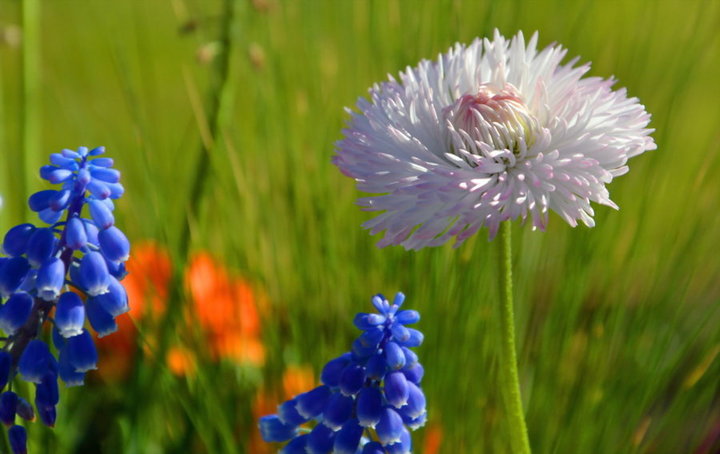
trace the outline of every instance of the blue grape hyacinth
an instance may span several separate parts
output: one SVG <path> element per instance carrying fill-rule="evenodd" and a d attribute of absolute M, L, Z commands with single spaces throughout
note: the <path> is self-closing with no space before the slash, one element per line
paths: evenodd
<path fill-rule="evenodd" d="M 357 313 L 353 324 L 363 332 L 353 343 L 351 351 L 329 361 L 321 372 L 321 385 L 279 405 L 277 414 L 262 417 L 259 422 L 261 435 L 266 442 L 288 442 L 279 451 L 283 454 L 404 454 L 412 452 L 411 431 L 423 426 L 427 417 L 425 397 L 420 385 L 424 372 L 416 354 L 410 349 L 419 346 L 423 340 L 422 332 L 406 326 L 420 321 L 419 312 L 412 310 L 399 310 L 405 298 L 402 293 L 397 293 L 392 304 L 381 295 L 374 296 L 371 301 L 378 313 Z"/>
<path fill-rule="evenodd" d="M 58 378 L 68 386 L 83 385 L 86 372 L 97 368 L 97 353 L 89 325 L 99 338 L 116 331 L 115 317 L 129 310 L 126 291 L 120 282 L 126 274 L 124 262 L 129 258 L 130 246 L 128 239 L 114 224 L 113 201 L 123 194 L 119 171 L 113 168 L 113 160 L 104 156 L 104 147 L 90 149 L 82 146 L 75 151 L 67 150 L 51 155 L 50 164 L 39 169 L 41 177 L 60 188 L 40 191 L 29 197 L 29 205 L 46 225 L 21 224 L 10 229 L 5 235 L 2 245 L 4 256 L 0 258 L 0 329 L 7 335 L 1 339 L 4 344 L 0 350 L 0 421 L 8 427 L 8 438 L 14 454 L 26 452 L 26 430 L 16 422 L 17 417 L 29 421 L 39 418 L 44 424 L 53 427 L 56 419 L 56 407 L 59 401 Z M 12 389 L 15 376 L 35 385 L 34 407 Z M 52 339 L 51 345 L 45 341 L 46 336 Z"/>

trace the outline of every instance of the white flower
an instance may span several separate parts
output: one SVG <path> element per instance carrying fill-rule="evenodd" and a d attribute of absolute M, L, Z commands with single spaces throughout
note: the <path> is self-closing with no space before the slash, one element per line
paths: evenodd
<path fill-rule="evenodd" d="M 537 32 L 526 45 L 522 32 L 509 41 L 496 32 L 493 41 L 476 39 L 470 46 L 458 44 L 434 61 L 422 60 L 418 66 L 370 89 L 370 101 L 360 98 L 344 132 L 333 161 L 343 173 L 357 180 L 359 190 L 377 195 L 358 200 L 367 211 L 384 211 L 363 225 L 374 233 L 386 231 L 378 246 L 402 244 L 407 250 L 440 245 L 455 235 L 458 245 L 485 225 L 493 238 L 503 220 L 530 217 L 533 228 L 545 229 L 549 210 L 553 210 L 574 227 L 580 219 L 586 226 L 594 226 L 592 202 L 618 208 L 610 199 L 606 184 L 628 171 L 627 159 L 656 147 L 647 127 L 651 117 L 636 98 L 628 98 L 625 89 L 610 90 L 615 81 L 595 77 L 581 78 L 589 69 L 589 63 L 575 67 L 576 59 L 561 65 L 567 51 L 556 45 L 537 51 Z"/>

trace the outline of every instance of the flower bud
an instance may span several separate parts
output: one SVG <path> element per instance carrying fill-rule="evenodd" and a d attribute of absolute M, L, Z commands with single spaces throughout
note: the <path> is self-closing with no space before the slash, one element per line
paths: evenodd
<path fill-rule="evenodd" d="M 0 421 L 7 426 L 10 426 L 14 424 L 18 399 L 17 394 L 11 391 L 6 391 L 8 392 L 3 392 L 0 396 Z"/>
<path fill-rule="evenodd" d="M 83 331 L 80 335 L 74 336 L 67 339 L 65 347 L 67 350 L 68 360 L 70 364 L 76 372 L 87 372 L 88 370 L 97 369 L 96 365 L 98 358 L 96 347 L 91 336 L 87 331 Z"/>
<path fill-rule="evenodd" d="M 16 408 L 16 414 L 27 421 L 35 421 L 35 416 L 33 408 L 29 402 L 21 397 L 18 396 L 18 400 Z"/>
<path fill-rule="evenodd" d="M 385 359 L 388 367 L 393 370 L 398 370 L 402 368 L 405 364 L 405 356 L 402 350 L 398 344 L 394 342 L 389 342 L 385 345 L 384 352 Z"/>
<path fill-rule="evenodd" d="M 54 190 L 43 190 L 33 194 L 29 197 L 28 202 L 30 209 L 35 212 L 39 212 L 46 209 L 50 206 L 50 202 L 56 195 L 58 191 Z"/>
<path fill-rule="evenodd" d="M 32 296 L 24 292 L 17 292 L 12 295 L 0 309 L 0 327 L 7 335 L 13 335 L 25 324 L 29 317 L 34 303 Z"/>
<path fill-rule="evenodd" d="M 311 390 L 296 397 L 298 414 L 308 419 L 313 418 L 322 413 L 331 394 L 329 387 L 325 386 L 319 386 Z"/>
<path fill-rule="evenodd" d="M 15 257 L 24 254 L 25 252 L 28 239 L 35 229 L 35 227 L 31 224 L 26 223 L 18 225 L 10 229 L 5 235 L 3 243 L 3 249 L 7 255 Z"/>
<path fill-rule="evenodd" d="M 15 425 L 8 430 L 8 435 L 9 441 L 11 448 L 13 454 L 27 454 L 27 434 L 25 429 L 23 426 Z"/>
<path fill-rule="evenodd" d="M 37 228 L 30 236 L 28 240 L 26 252 L 27 259 L 33 267 L 38 267 L 41 265 L 51 257 L 55 251 L 56 243 L 57 241 L 53 230 L 49 228 Z"/>
<path fill-rule="evenodd" d="M 70 292 L 66 292 L 61 295 L 57 303 L 55 315 L 55 326 L 60 335 L 65 338 L 82 334 L 85 317 L 85 307 L 81 299 L 76 293 Z"/>
<path fill-rule="evenodd" d="M 363 427 L 361 427 L 356 419 L 351 419 L 345 423 L 341 429 L 336 433 L 333 448 L 334 454 L 354 454 L 357 452 L 363 432 Z"/>
<path fill-rule="evenodd" d="M 37 296 L 46 301 L 53 301 L 58 297 L 65 283 L 65 267 L 63 261 L 56 257 L 51 257 L 40 266 L 36 280 Z"/>
<path fill-rule="evenodd" d="M 365 378 L 365 368 L 357 364 L 351 364 L 343 370 L 340 381 L 340 391 L 346 395 L 352 395 L 357 394 L 364 384 Z"/>
<path fill-rule="evenodd" d="M 400 415 L 396 411 L 389 407 L 386 407 L 383 411 L 380 419 L 376 427 L 376 432 L 381 443 L 385 446 L 400 441 L 403 429 L 403 421 Z"/>
<path fill-rule="evenodd" d="M 64 348 L 59 350 L 58 370 L 59 376 L 68 387 L 76 386 L 80 386 L 84 384 L 85 372 L 77 372 L 74 367 L 69 361 L 68 349 Z"/>
<path fill-rule="evenodd" d="M 28 343 L 20 357 L 18 364 L 18 369 L 22 378 L 26 381 L 36 383 L 40 383 L 48 370 L 52 356 L 46 343 L 38 339 L 33 339 Z"/>
<path fill-rule="evenodd" d="M 91 296 L 96 296 L 107 292 L 109 284 L 109 275 L 106 263 L 102 255 L 97 252 L 88 252 L 82 259 L 78 271 L 79 285 Z"/>
<path fill-rule="evenodd" d="M 271 415 L 260 418 L 259 423 L 260 432 L 263 439 L 267 442 L 281 442 L 286 441 L 292 438 L 296 435 L 296 427 L 284 423 L 275 415 Z"/>
<path fill-rule="evenodd" d="M 92 298 L 88 298 L 86 308 L 87 317 L 92 327 L 100 338 L 117 331 L 118 327 L 113 316 L 108 312 L 105 309 L 98 300 L 99 296 Z"/>
<path fill-rule="evenodd" d="M 383 413 L 383 399 L 382 392 L 376 387 L 368 387 L 361 390 L 357 397 L 356 404 L 356 413 L 360 424 L 365 427 L 374 427 L 379 421 Z"/>
<path fill-rule="evenodd" d="M 87 243 L 87 236 L 84 223 L 81 219 L 76 216 L 74 216 L 67 222 L 65 234 L 65 240 L 68 247 L 74 250 L 78 250 L 84 248 Z"/>
<path fill-rule="evenodd" d="M 404 374 L 399 371 L 389 373 L 385 378 L 384 385 L 384 391 L 387 402 L 396 408 L 400 408 L 406 404 L 409 396 L 409 389 L 407 380 Z"/>
<path fill-rule="evenodd" d="M 0 261 L 0 296 L 4 297 L 8 297 L 14 293 L 21 285 L 25 279 L 30 269 L 30 266 L 27 260 L 23 257 L 14 257 Z"/>
<path fill-rule="evenodd" d="M 286 401 L 278 407 L 278 411 L 277 414 L 283 423 L 296 426 L 302 425 L 309 420 L 298 413 L 296 406 L 298 402 L 294 399 L 290 400 Z"/>
<path fill-rule="evenodd" d="M 116 317 L 129 311 L 128 299 L 126 291 L 122 284 L 117 279 L 110 275 L 109 279 L 108 292 L 91 298 L 88 300 L 94 300 L 108 313 L 113 317 Z"/>
<path fill-rule="evenodd" d="M 125 261 L 129 258 L 130 244 L 127 238 L 121 230 L 114 226 L 112 226 L 104 230 L 101 230 L 98 236 L 101 250 L 103 254 L 108 260 L 115 261 Z"/>
<path fill-rule="evenodd" d="M 317 424 L 309 434 L 306 449 L 307 454 L 325 454 L 331 451 L 333 447 L 335 432 L 322 424 Z"/>
<path fill-rule="evenodd" d="M 106 229 L 114 224 L 114 217 L 112 212 L 104 202 L 96 199 L 92 199 L 88 201 L 89 212 L 94 223 L 99 229 Z"/>
<path fill-rule="evenodd" d="M 324 367 L 321 373 L 321 379 L 322 383 L 333 388 L 339 386 L 340 378 L 343 370 L 348 364 L 350 360 L 350 354 L 345 354 L 328 362 Z"/>
<path fill-rule="evenodd" d="M 336 430 L 343 426 L 352 415 L 354 403 L 353 398 L 339 393 L 333 393 L 329 399 L 323 412 L 323 423 L 331 429 Z"/>

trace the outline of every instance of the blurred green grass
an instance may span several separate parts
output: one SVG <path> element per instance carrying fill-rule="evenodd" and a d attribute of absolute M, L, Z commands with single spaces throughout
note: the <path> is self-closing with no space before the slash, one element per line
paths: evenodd
<path fill-rule="evenodd" d="M 720 329 L 720 262 L 719 105 L 713 91 L 720 73 L 720 3 L 713 1 L 506 1 L 239 1 L 231 64 L 233 102 L 209 158 L 200 153 L 216 76 L 211 58 L 222 23 L 222 2 L 195 0 L 100 2 L 40 1 L 38 128 L 41 155 L 26 155 L 21 143 L 21 51 L 6 40 L 0 48 L 0 141 L 0 191 L 6 204 L 0 213 L 0 227 L 6 229 L 26 216 L 19 187 L 40 190 L 43 182 L 21 162 L 42 162 L 47 154 L 68 146 L 105 144 L 122 170 L 127 192 L 118 209 L 119 222 L 133 239 L 156 238 L 181 262 L 183 227 L 190 225 L 190 249 L 206 249 L 265 286 L 272 311 L 264 329 L 268 359 L 262 378 L 228 364 L 201 372 L 196 380 L 179 379 L 164 371 L 150 390 L 146 378 L 158 364 L 140 363 L 137 378 L 121 385 L 65 390 L 58 428 L 52 433 L 33 427 L 31 434 L 41 452 L 87 452 L 87 445 L 106 452 L 249 452 L 250 398 L 261 381 L 274 384 L 287 364 L 310 363 L 318 372 L 324 361 L 346 349 L 355 334 L 350 322 L 353 313 L 367 309 L 371 293 L 405 291 L 409 305 L 421 311 L 426 343 L 421 349 L 431 423 L 443 425 L 442 453 L 507 453 L 501 405 L 497 391 L 496 247 L 482 233 L 456 251 L 449 246 L 409 253 L 397 248 L 379 250 L 359 224 L 369 216 L 354 206 L 355 186 L 329 163 L 346 116 L 343 106 L 352 106 L 370 85 L 423 58 L 432 58 L 456 42 L 489 35 L 496 26 L 504 35 L 539 30 L 541 46 L 559 41 L 574 55 L 593 62 L 592 76 L 614 76 L 652 112 L 658 150 L 631 160 L 631 171 L 609 187 L 620 212 L 597 206 L 597 228 L 570 228 L 554 215 L 545 234 L 516 225 L 516 300 L 521 378 L 531 440 L 536 453 L 691 453 L 720 421 Z M 209 159 L 210 171 L 197 212 L 188 220 L 193 179 L 200 159 Z M 20 25 L 21 1 L 1 0 L 0 26 Z M 133 413 L 133 400 L 144 400 L 142 414 Z M 423 430 L 415 438 L 422 447 Z"/>

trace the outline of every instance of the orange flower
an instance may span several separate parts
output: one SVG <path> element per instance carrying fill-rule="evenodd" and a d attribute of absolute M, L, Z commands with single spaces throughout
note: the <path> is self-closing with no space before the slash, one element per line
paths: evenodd
<path fill-rule="evenodd" d="M 203 329 L 206 333 L 212 354 L 219 359 L 231 359 L 238 362 L 259 365 L 264 363 L 264 347 L 260 339 L 260 320 L 253 290 L 244 280 L 230 277 L 227 271 L 206 252 L 199 252 L 192 257 L 186 273 L 186 279 L 193 302 L 193 308 Z"/>
<path fill-rule="evenodd" d="M 422 452 L 425 454 L 436 454 L 440 452 L 440 447 L 442 444 L 443 433 L 442 426 L 438 424 L 430 424 L 425 431 L 424 448 Z"/>
<path fill-rule="evenodd" d="M 283 383 L 284 399 L 290 399 L 314 387 L 315 385 L 315 380 L 313 371 L 311 367 L 307 365 L 289 365 L 284 372 L 282 381 Z"/>
<path fill-rule="evenodd" d="M 171 347 L 167 354 L 167 363 L 170 370 L 174 375 L 183 376 L 194 375 L 196 368 L 196 362 L 194 354 L 188 349 L 181 347 Z"/>

